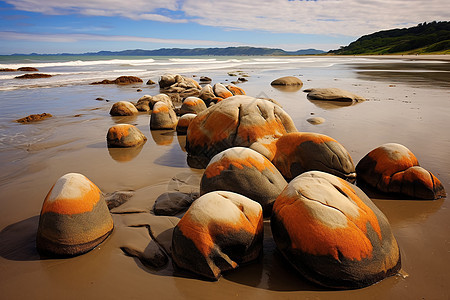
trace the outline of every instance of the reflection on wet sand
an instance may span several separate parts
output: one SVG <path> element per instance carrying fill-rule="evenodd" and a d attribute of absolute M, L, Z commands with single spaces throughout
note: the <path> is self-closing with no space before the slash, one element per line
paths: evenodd
<path fill-rule="evenodd" d="M 295 92 L 299 91 L 302 87 L 302 85 L 289 85 L 285 86 L 279 85 L 273 85 L 271 86 L 278 90 L 283 92 L 287 92 L 292 93 L 290 92 Z"/>
<path fill-rule="evenodd" d="M 118 148 L 108 147 L 108 151 L 112 159 L 119 162 L 127 162 L 132 160 L 137 157 L 143 148 L 144 144 L 134 147 L 122 148 Z"/>
<path fill-rule="evenodd" d="M 159 145 L 168 146 L 172 144 L 174 139 L 174 135 L 177 133 L 173 130 L 150 130 L 152 138 L 158 146 Z"/>
<path fill-rule="evenodd" d="M 183 152 L 186 152 L 186 135 L 181 135 L 177 134 L 177 139 L 180 147 Z"/>
<path fill-rule="evenodd" d="M 316 100 L 310 99 L 308 98 L 309 101 L 319 108 L 327 110 L 330 110 L 345 107 L 352 106 L 357 104 L 360 102 L 354 102 L 348 101 L 350 102 L 338 101 L 334 101 Z"/>
<path fill-rule="evenodd" d="M 137 125 L 132 123 L 135 122 L 136 122 L 137 118 L 137 115 L 133 115 L 131 116 L 117 116 L 111 117 L 113 121 L 117 124 L 126 124 Z"/>

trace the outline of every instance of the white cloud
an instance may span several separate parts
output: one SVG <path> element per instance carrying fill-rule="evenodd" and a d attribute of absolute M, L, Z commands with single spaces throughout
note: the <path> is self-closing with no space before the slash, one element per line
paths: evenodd
<path fill-rule="evenodd" d="M 66 43 L 84 41 L 101 41 L 124 42 L 140 42 L 145 43 L 168 44 L 184 45 L 205 46 L 211 46 L 215 45 L 226 46 L 233 45 L 233 43 L 216 41 L 202 40 L 176 39 L 166 39 L 146 37 L 115 35 L 78 34 L 44 34 L 24 33 L 5 31 L 0 31 L 0 40 L 22 40 L 38 42 L 61 42 Z"/>
<path fill-rule="evenodd" d="M 450 1 L 446 0 L 321 0 L 314 1 L 298 0 L 224 0 L 151 0 L 135 0 L 131 2 L 119 0 L 5 0 L 20 10 L 39 12 L 46 14 L 77 14 L 101 16 L 120 16 L 136 20 L 142 19 L 176 23 L 195 22 L 204 25 L 224 28 L 234 30 L 260 30 L 278 33 L 296 33 L 309 34 L 358 36 L 386 29 L 412 26 L 425 21 L 441 21 L 450 19 Z M 170 12 L 184 13 L 187 19 L 173 17 Z"/>

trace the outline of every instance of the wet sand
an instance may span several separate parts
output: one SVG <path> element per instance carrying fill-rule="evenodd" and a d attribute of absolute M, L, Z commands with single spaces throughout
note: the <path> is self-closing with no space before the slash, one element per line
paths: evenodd
<path fill-rule="evenodd" d="M 370 287 L 348 291 L 335 291 L 322 288 L 307 282 L 290 267 L 276 250 L 271 235 L 269 222 L 265 223 L 264 253 L 260 261 L 227 273 L 217 282 L 204 281 L 191 274 L 174 269 L 171 262 L 159 269 L 144 265 L 137 259 L 125 255 L 120 248 L 124 243 L 138 243 L 149 224 L 152 235 L 147 237 L 149 245 L 156 243 L 170 254 L 171 229 L 180 216 L 170 217 L 155 216 L 149 212 L 158 196 L 167 191 L 197 193 L 202 170 L 188 168 L 183 148 L 184 138 L 171 131 L 150 132 L 148 113 L 133 117 L 110 117 L 108 113 L 112 102 L 93 101 L 89 108 L 77 109 L 75 102 L 73 113 L 59 116 L 35 124 L 20 125 L 30 142 L 22 145 L 3 149 L 0 153 L 1 170 L 0 179 L 0 290 L 2 299 L 72 299 L 79 298 L 142 299 L 152 297 L 159 299 L 228 299 L 232 298 L 263 299 L 349 299 L 448 299 L 450 295 L 448 272 L 450 268 L 450 212 L 447 198 L 434 201 L 386 199 L 376 195 L 370 195 L 389 220 L 401 250 L 403 275 L 388 278 Z M 312 70 L 278 70 L 248 69 L 249 81 L 240 85 L 249 95 L 276 99 L 293 119 L 299 131 L 310 131 L 329 135 L 345 146 L 356 164 L 367 152 L 384 143 L 397 142 L 407 146 L 417 157 L 421 165 L 439 178 L 449 193 L 450 189 L 450 135 L 448 119 L 450 112 L 448 88 L 450 82 L 416 72 L 414 78 L 397 74 L 403 67 L 409 70 L 400 74 L 413 73 L 419 67 L 388 61 L 360 70 L 349 64 L 347 69 L 332 69 L 328 72 Z M 115 226 L 113 234 L 101 245 L 87 254 L 69 259 L 41 259 L 34 247 L 39 212 L 46 194 L 59 177 L 70 172 L 83 173 L 104 192 L 134 191 L 134 196 L 125 204 L 112 210 Z M 339 87 L 368 98 L 365 102 L 350 106 L 338 106 L 332 103 L 309 101 L 301 90 L 287 92 L 270 87 L 271 80 L 286 75 L 302 75 L 303 89 L 319 87 Z M 114 151 L 106 147 L 106 133 L 109 127 L 117 123 L 135 124 L 149 139 L 144 146 L 134 150 Z M 120 100 L 136 100 L 145 93 L 157 94 L 153 89 L 138 93 L 131 87 L 90 87 L 89 94 Z M 229 80 L 226 73 L 233 70 L 224 69 L 205 74 L 217 81 Z M 318 126 L 306 122 L 312 116 L 322 117 L 326 121 Z M 442 62 L 439 72 L 446 76 L 450 70 L 449 63 Z M 65 87 L 64 93 L 76 92 L 77 87 Z M 418 62 L 426 68 L 437 68 L 422 62 Z M 126 228 L 135 228 L 131 234 Z"/>

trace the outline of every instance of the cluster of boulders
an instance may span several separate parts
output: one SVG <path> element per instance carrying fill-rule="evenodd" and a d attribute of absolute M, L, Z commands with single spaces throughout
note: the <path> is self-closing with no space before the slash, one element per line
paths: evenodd
<path fill-rule="evenodd" d="M 176 267 L 187 270 L 211 280 L 218 280 L 222 273 L 254 261 L 263 254 L 264 218 L 269 218 L 274 241 L 287 262 L 306 278 L 322 286 L 346 289 L 365 287 L 397 273 L 401 267 L 400 250 L 387 219 L 355 182 L 363 188 L 367 186 L 382 192 L 422 199 L 437 199 L 446 195 L 443 186 L 435 176 L 418 165 L 417 158 L 405 147 L 398 144 L 386 144 L 370 152 L 355 166 L 349 153 L 337 140 L 322 134 L 307 132 L 298 132 L 290 116 L 273 101 L 245 96 L 242 89 L 220 85 L 207 85 L 200 89 L 184 76 L 163 76 L 162 88 L 174 91 L 198 90 L 198 96 L 186 96 L 180 108 L 175 108 L 171 98 L 164 94 L 142 97 L 136 105 L 129 102 L 114 104 L 110 115 L 131 115 L 141 111 L 151 112 L 150 129 L 176 129 L 179 134 L 185 134 L 188 165 L 205 169 L 200 184 L 198 197 L 191 194 L 165 193 L 155 201 L 153 214 L 170 216 L 185 213 L 173 229 L 171 249 L 167 251 Z M 41 213 L 37 238 L 37 248 L 43 254 L 70 256 L 84 253 L 105 240 L 112 231 L 113 223 L 103 194 L 94 184 L 81 174 L 67 174 L 57 181 L 45 199 Z M 108 147 L 140 147 L 147 138 L 134 125 L 120 124 L 109 128 L 107 136 Z M 122 251 L 154 266 L 161 266 L 167 263 L 167 257 L 158 246 L 145 241 L 138 246 L 123 245 Z"/>

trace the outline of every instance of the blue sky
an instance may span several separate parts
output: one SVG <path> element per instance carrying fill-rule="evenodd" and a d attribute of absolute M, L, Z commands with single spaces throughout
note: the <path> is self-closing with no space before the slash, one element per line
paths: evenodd
<path fill-rule="evenodd" d="M 314 48 L 324 50 L 336 49 L 351 42 L 362 35 L 386 29 L 410 27 L 423 22 L 450 20 L 450 1 L 445 0 L 339 0 L 163 0 L 6 0 L 0 2 L 0 54 L 25 53 L 80 53 L 104 50 L 150 49 L 179 47 L 183 48 L 206 47 L 249 46 L 280 48 L 287 50 Z"/>

